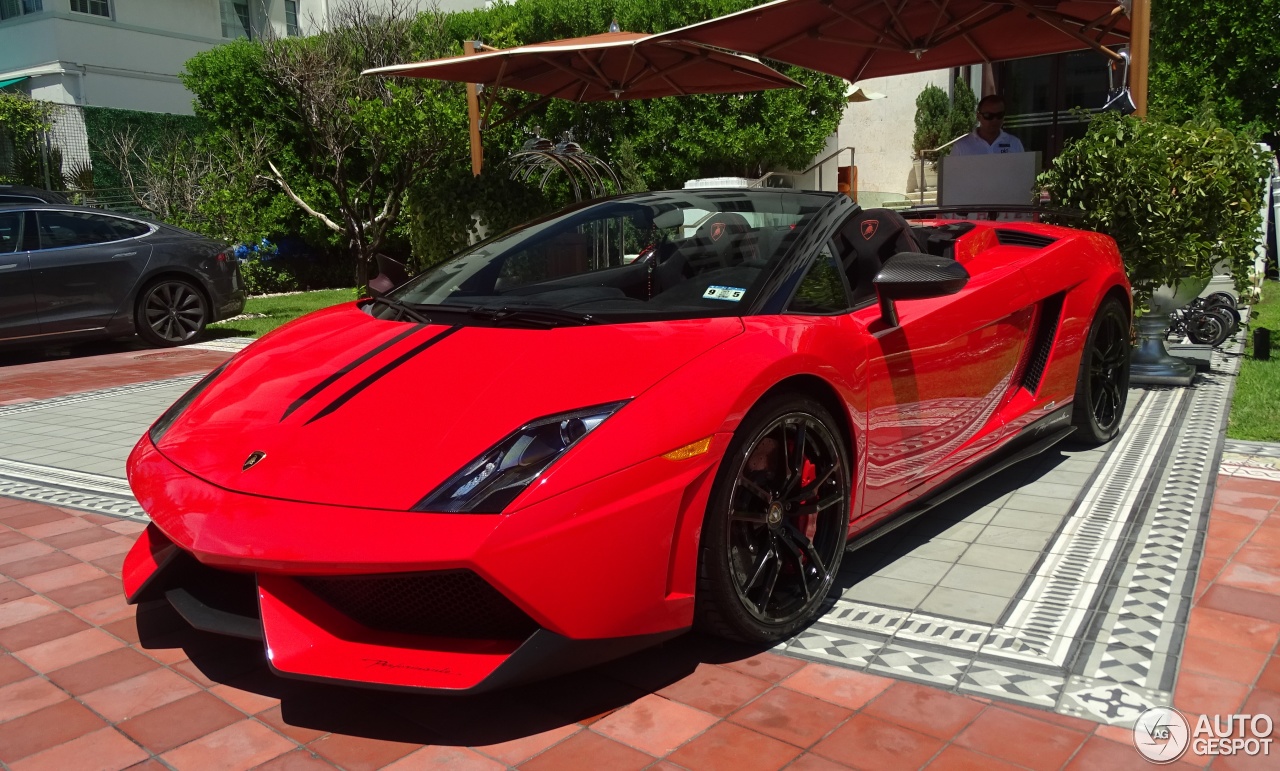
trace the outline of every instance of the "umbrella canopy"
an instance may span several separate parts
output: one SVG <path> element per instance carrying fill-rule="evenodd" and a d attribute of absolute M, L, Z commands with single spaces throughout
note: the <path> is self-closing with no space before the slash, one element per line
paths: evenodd
<path fill-rule="evenodd" d="M 395 75 L 482 84 L 488 87 L 505 87 L 578 102 L 624 99 L 642 99 L 686 94 L 747 92 L 778 88 L 799 87 L 798 83 L 753 58 L 715 49 L 703 44 L 645 34 L 614 32 L 467 55 L 367 70 L 365 74 Z"/>
<path fill-rule="evenodd" d="M 880 0 L 777 0 L 743 11 L 665 33 L 657 37 L 686 40 L 758 55 L 855 80 L 1093 48 L 1116 58 L 1108 46 L 1125 43 L 1129 36 L 1129 20 L 1115 0 Z"/>

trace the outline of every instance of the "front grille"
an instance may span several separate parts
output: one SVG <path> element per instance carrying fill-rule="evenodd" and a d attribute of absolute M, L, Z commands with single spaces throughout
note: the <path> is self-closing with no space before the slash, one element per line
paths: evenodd
<path fill-rule="evenodd" d="M 1030 233 L 1024 231 L 1008 229 L 996 229 L 997 240 L 1000 245 L 1022 246 L 1037 249 L 1041 249 L 1055 243 L 1057 239 L 1051 237 Z"/>
<path fill-rule="evenodd" d="M 338 611 L 370 629 L 411 634 L 459 638 L 524 640 L 537 629 L 537 624 L 502 594 L 469 569 L 433 572 L 339 577 L 299 577 L 299 582 Z"/>

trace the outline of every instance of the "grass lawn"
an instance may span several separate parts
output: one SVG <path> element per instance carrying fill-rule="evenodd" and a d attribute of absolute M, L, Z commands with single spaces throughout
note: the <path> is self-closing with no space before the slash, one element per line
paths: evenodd
<path fill-rule="evenodd" d="M 1262 441 L 1280 441 L 1280 282 L 1267 281 L 1263 288 L 1263 301 L 1252 305 L 1245 355 L 1236 385 L 1227 431 L 1229 438 Z M 1252 333 L 1257 328 L 1271 329 L 1271 359 L 1267 361 L 1253 360 Z"/>
<path fill-rule="evenodd" d="M 333 289 L 264 297 L 249 297 L 243 314 L 262 314 L 264 317 L 222 321 L 208 326 L 207 337 L 259 337 L 292 320 L 313 311 L 356 299 L 358 295 L 353 289 Z"/>

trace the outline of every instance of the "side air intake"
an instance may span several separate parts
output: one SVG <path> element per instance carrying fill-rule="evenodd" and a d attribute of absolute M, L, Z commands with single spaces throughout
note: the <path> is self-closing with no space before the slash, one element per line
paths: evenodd
<path fill-rule="evenodd" d="M 1055 243 L 1057 239 L 1041 235 L 1018 230 L 1006 229 L 995 229 L 997 240 L 1000 245 L 1025 247 L 1037 249 L 1041 249 Z"/>
<path fill-rule="evenodd" d="M 1047 365 L 1059 325 L 1064 296 L 1060 293 L 1049 297 L 1042 301 L 1039 317 L 1032 345 L 1031 357 L 1023 374 L 1022 386 L 1033 395 L 1037 390 Z"/>

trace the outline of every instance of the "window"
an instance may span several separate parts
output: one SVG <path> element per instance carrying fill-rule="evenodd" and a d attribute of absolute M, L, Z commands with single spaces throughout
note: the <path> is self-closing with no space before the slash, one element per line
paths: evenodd
<path fill-rule="evenodd" d="M 298 0 L 284 0 L 284 5 L 287 34 L 290 36 L 301 36 L 298 13 Z"/>
<path fill-rule="evenodd" d="M 144 235 L 150 231 L 149 227 L 140 223 L 113 217 L 81 212 L 39 211 L 40 245 L 42 249 L 62 248 L 110 242 Z"/>
<path fill-rule="evenodd" d="M 0 212 L 0 254 L 12 253 L 18 250 L 18 246 L 21 241 L 21 228 L 22 212 Z"/>
<path fill-rule="evenodd" d="M 73 11 L 88 14 L 109 18 L 111 17 L 109 4 L 109 0 L 71 0 L 71 7 Z"/>
<path fill-rule="evenodd" d="M 36 13 L 43 10 L 42 0 L 0 0 L 0 20 L 6 20 L 28 14 Z"/>
<path fill-rule="evenodd" d="M 840 313 L 849 307 L 842 270 L 829 243 L 823 247 L 809 271 L 799 286 L 788 310 L 792 313 L 819 314 Z"/>
<path fill-rule="evenodd" d="M 231 38 L 252 37 L 249 6 L 249 2 L 237 2 L 233 0 L 221 0 L 220 8 L 223 38 Z"/>

